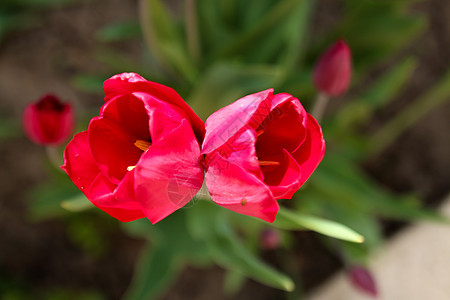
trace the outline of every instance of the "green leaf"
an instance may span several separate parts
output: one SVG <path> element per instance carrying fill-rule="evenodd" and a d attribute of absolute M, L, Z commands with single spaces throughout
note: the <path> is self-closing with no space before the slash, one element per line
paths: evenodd
<path fill-rule="evenodd" d="M 205 201 L 200 201 L 189 211 L 188 222 L 190 230 L 195 237 L 206 241 L 214 261 L 225 268 L 241 273 L 255 280 L 272 287 L 290 291 L 294 290 L 294 283 L 290 278 L 274 269 L 262 261 L 253 253 L 243 246 L 242 241 L 234 234 L 225 218 L 224 209 Z"/>
<path fill-rule="evenodd" d="M 217 53 L 217 51 L 223 49 L 229 42 L 232 38 L 233 34 L 232 30 L 227 26 L 226 21 L 222 15 L 227 14 L 229 10 L 233 10 L 233 5 L 234 0 L 230 0 L 224 1 L 223 8 L 218 1 L 204 0 L 197 0 L 198 16 L 199 24 L 198 28 L 200 33 L 203 53 L 206 57 L 205 60 L 209 59 Z M 235 15 L 234 11 L 232 11 L 230 15 Z"/>
<path fill-rule="evenodd" d="M 345 37 L 352 49 L 356 77 L 376 65 L 392 57 L 399 51 L 405 47 L 423 32 L 426 28 L 426 23 L 424 17 L 416 15 L 408 15 L 403 9 L 399 9 L 393 1 L 367 1 L 362 5 L 348 5 L 355 9 L 349 9 L 342 25 L 337 34 Z"/>
<path fill-rule="evenodd" d="M 69 199 L 65 200 L 61 202 L 61 207 L 69 211 L 74 212 L 80 212 L 94 207 L 92 203 L 88 200 L 84 194 L 80 193 L 79 194 Z"/>
<path fill-rule="evenodd" d="M 10 138 L 18 135 L 21 133 L 21 129 L 18 122 L 14 122 L 13 120 L 8 118 L 8 119 L 0 117 L 0 140 L 2 140 Z"/>
<path fill-rule="evenodd" d="M 30 214 L 30 218 L 34 221 L 38 221 L 63 215 L 67 213 L 67 211 L 61 207 L 61 202 L 65 200 L 70 199 L 79 195 L 79 190 L 72 184 L 48 184 L 46 185 L 42 185 L 32 190 L 28 196 L 30 200 L 28 207 L 28 213 Z"/>
<path fill-rule="evenodd" d="M 130 222 L 122 223 L 121 222 L 123 230 L 125 231 L 127 235 L 137 238 L 141 238 L 154 240 L 155 230 L 156 232 L 155 227 L 148 219 L 144 218 Z"/>
<path fill-rule="evenodd" d="M 144 38 L 148 45 L 150 51 L 169 67 L 173 68 L 189 82 L 193 82 L 197 76 L 197 71 L 191 59 L 188 54 L 186 45 L 181 38 L 177 27 L 164 2 L 157 0 L 142 0 L 140 10 L 140 22 Z"/>
<path fill-rule="evenodd" d="M 106 26 L 97 31 L 95 35 L 97 39 L 103 42 L 112 42 L 124 40 L 132 38 L 139 37 L 141 34 L 140 26 L 138 22 L 134 20 L 130 21 L 125 21 L 113 23 Z"/>
<path fill-rule="evenodd" d="M 298 230 L 309 229 L 328 236 L 357 243 L 361 243 L 364 241 L 364 237 L 355 231 L 344 225 L 339 223 L 300 213 L 287 210 L 287 209 L 280 207 L 277 217 L 273 225 L 279 228 L 291 230 Z"/>
<path fill-rule="evenodd" d="M 369 154 L 373 156 L 381 151 L 394 141 L 398 136 L 432 110 L 444 103 L 450 100 L 450 71 L 448 71 L 433 87 L 405 108 L 392 119 L 390 120 L 372 136 L 368 144 Z"/>
<path fill-rule="evenodd" d="M 350 228 L 357 228 L 359 234 L 361 234 L 364 238 L 364 243 L 358 244 L 359 243 L 344 242 L 346 243 L 358 245 L 354 247 L 361 247 L 369 249 L 374 249 L 380 246 L 383 237 L 377 217 L 372 211 L 368 211 L 366 207 L 356 207 L 345 201 L 333 201 L 309 185 L 302 189 L 301 193 L 294 194 L 295 204 L 295 210 L 310 215 L 314 215 L 325 216 L 326 218 L 342 224 Z"/>
<path fill-rule="evenodd" d="M 201 118 L 206 118 L 213 112 L 221 107 L 225 106 L 238 99 L 248 94 L 260 91 L 272 86 L 278 79 L 281 75 L 279 69 L 269 66 L 244 66 L 227 63 L 221 63 L 212 66 L 194 88 L 191 94 L 188 98 L 191 106 Z"/>
<path fill-rule="evenodd" d="M 165 244 L 160 244 L 153 247 L 147 245 L 141 255 L 141 256 L 136 265 L 136 269 L 131 284 L 123 298 L 125 300 L 145 300 L 152 299 L 168 289 L 175 277 L 179 269 L 177 248 L 169 247 Z"/>
<path fill-rule="evenodd" d="M 82 91 L 96 94 L 103 95 L 104 93 L 102 86 L 103 88 L 103 83 L 108 76 L 95 75 L 85 74 L 79 74 L 71 78 L 71 84 L 76 88 Z"/>
<path fill-rule="evenodd" d="M 284 27 L 284 37 L 286 44 L 282 52 L 281 58 L 281 63 L 287 76 L 294 71 L 296 66 L 300 63 L 305 53 L 308 44 L 309 26 L 315 4 L 315 0 L 303 0 L 294 8 L 288 18 L 285 26 Z"/>
<path fill-rule="evenodd" d="M 265 16 L 259 20 L 261 21 L 240 35 L 232 42 L 220 53 L 219 57 L 228 57 L 244 53 L 246 51 L 265 38 L 271 31 L 274 26 L 279 22 L 285 19 L 286 17 L 295 7 L 301 0 L 285 0 L 281 1 L 278 1 L 272 9 L 268 10 Z"/>
<path fill-rule="evenodd" d="M 228 270 L 226 273 L 224 281 L 224 290 L 225 294 L 231 296 L 237 293 L 242 287 L 246 281 L 246 277 L 241 273 L 235 270 Z"/>
<path fill-rule="evenodd" d="M 361 123 L 369 119 L 374 111 L 389 103 L 405 85 L 412 75 L 417 65 L 417 60 L 412 57 L 407 57 L 398 64 L 394 65 L 388 72 L 382 74 L 382 76 L 365 90 L 362 95 L 358 96 L 352 100 L 340 110 L 335 118 L 332 122 L 338 126 L 340 131 L 347 135 L 348 135 L 348 130 L 355 127 L 355 123 Z"/>
<path fill-rule="evenodd" d="M 420 202 L 416 199 L 409 197 L 392 195 L 376 183 L 360 170 L 357 164 L 351 161 L 341 153 L 329 153 L 322 162 L 320 167 L 315 173 L 310 182 L 311 188 L 313 188 L 323 195 L 326 200 L 344 205 L 350 210 L 357 210 L 367 213 L 405 220 L 411 220 L 420 219 L 441 222 L 447 222 L 446 218 L 434 212 L 421 207 Z"/>

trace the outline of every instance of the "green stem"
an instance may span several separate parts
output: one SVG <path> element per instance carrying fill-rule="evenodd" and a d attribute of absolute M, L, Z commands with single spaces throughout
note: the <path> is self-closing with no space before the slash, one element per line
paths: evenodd
<path fill-rule="evenodd" d="M 186 29 L 186 35 L 189 53 L 192 59 L 196 63 L 198 63 L 200 58 L 200 47 L 198 31 L 197 17 L 196 6 L 196 0 L 186 0 L 185 7 Z"/>
<path fill-rule="evenodd" d="M 56 169 L 61 170 L 60 167 L 63 163 L 63 161 L 60 152 L 59 152 L 57 147 L 47 146 L 45 147 L 47 156 L 50 162 Z"/>
<path fill-rule="evenodd" d="M 326 94 L 319 92 L 319 94 L 318 94 L 313 107 L 311 115 L 318 121 L 316 122 L 320 122 L 322 118 L 328 103 L 329 99 L 329 98 Z"/>
<path fill-rule="evenodd" d="M 429 91 L 414 102 L 412 103 L 399 113 L 375 133 L 368 143 L 368 156 L 372 156 L 379 153 L 395 140 L 398 136 L 423 117 L 438 106 L 450 100 L 450 71 L 448 71 L 438 83 Z"/>

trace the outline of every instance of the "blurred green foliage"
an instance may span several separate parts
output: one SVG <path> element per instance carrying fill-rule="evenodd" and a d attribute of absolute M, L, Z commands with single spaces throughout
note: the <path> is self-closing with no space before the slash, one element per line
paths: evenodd
<path fill-rule="evenodd" d="M 273 87 L 276 92 L 288 92 L 299 98 L 307 108 L 311 108 L 316 92 L 311 81 L 312 68 L 319 54 L 338 38 L 344 38 L 352 48 L 354 68 L 353 89 L 338 110 L 321 122 L 328 148 L 324 160 L 305 186 L 290 200 L 279 201 L 290 206 L 281 210 L 274 226 L 292 230 L 308 229 L 343 240 L 323 240 L 348 263 L 364 264 L 371 253 L 381 246 L 383 238 L 379 217 L 411 221 L 420 219 L 447 222 L 444 218 L 424 208 L 415 196 L 394 194 L 378 184 L 360 168 L 362 163 L 385 148 L 409 126 L 433 108 L 450 98 L 449 73 L 427 93 L 418 98 L 406 109 L 383 126 L 371 137 L 361 131 L 377 111 L 385 107 L 400 93 L 415 71 L 417 58 L 399 54 L 425 31 L 427 23 L 424 17 L 410 12 L 411 1 L 347 0 L 339 2 L 340 9 L 333 18 L 335 22 L 330 28 L 321 31 L 313 27 L 312 21 L 318 4 L 318 0 L 215 0 L 179 1 L 177 9 L 161 0 L 139 0 L 139 20 L 110 24 L 97 32 L 98 50 L 95 58 L 112 72 L 135 71 L 147 78 L 174 87 L 203 119 L 216 110 L 247 94 Z M 248 277 L 267 285 L 291 292 L 296 283 L 287 275 L 275 269 L 261 259 L 258 238 L 266 224 L 249 217 L 238 215 L 195 197 L 192 206 L 179 210 L 153 227 L 147 220 L 140 220 L 122 225 L 126 233 L 149 241 L 136 266 L 135 276 L 124 300 L 152 299 L 165 292 L 186 264 L 206 266 L 214 262 L 228 270 L 224 285 L 226 292 L 237 292 Z M 65 215 L 61 206 L 70 211 L 80 211 L 91 206 L 87 200 L 66 183 L 56 180 L 51 186 L 43 186 L 32 195 L 31 214 L 34 219 Z M 101 247 L 102 236 L 89 223 L 73 220 L 70 224 L 71 235 L 87 252 Z M 148 53 L 140 60 L 129 60 L 112 43 L 141 38 L 145 40 Z M 101 83 L 107 74 L 75 74 L 72 81 L 74 86 L 87 92 L 101 94 Z M 374 78 L 371 72 L 382 65 L 386 70 Z M 0 37 L 8 27 L 2 27 Z M 18 1 L 24 5 L 31 1 Z"/>

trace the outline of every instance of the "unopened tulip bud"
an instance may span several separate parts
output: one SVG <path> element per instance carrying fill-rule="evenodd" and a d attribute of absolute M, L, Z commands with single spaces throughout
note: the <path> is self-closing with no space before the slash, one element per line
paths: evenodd
<path fill-rule="evenodd" d="M 313 82 L 317 89 L 328 96 L 332 96 L 336 97 L 341 95 L 348 90 L 351 79 L 352 72 L 351 51 L 347 44 L 343 41 L 339 40 L 322 54 L 315 67 L 313 75 Z"/>
<path fill-rule="evenodd" d="M 361 266 L 352 266 L 348 271 L 348 275 L 351 281 L 355 287 L 369 295 L 373 297 L 377 297 L 378 293 L 375 280 L 369 270 Z"/>
<path fill-rule="evenodd" d="M 264 250 L 272 250 L 276 249 L 280 246 L 281 242 L 281 239 L 279 234 L 276 230 L 268 228 L 263 231 L 260 236 L 261 246 Z"/>
<path fill-rule="evenodd" d="M 24 131 L 28 138 L 37 144 L 55 146 L 60 144 L 69 138 L 72 132 L 74 124 L 74 119 L 72 107 L 70 104 L 61 102 L 56 96 L 50 94 L 45 95 L 36 102 L 31 103 L 27 105 L 24 111 L 22 120 Z"/>

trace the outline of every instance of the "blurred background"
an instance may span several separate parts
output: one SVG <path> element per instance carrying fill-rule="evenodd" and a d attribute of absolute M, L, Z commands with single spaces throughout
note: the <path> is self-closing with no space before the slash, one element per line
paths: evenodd
<path fill-rule="evenodd" d="M 364 235 L 367 241 L 361 247 L 331 240 L 309 231 L 279 232 L 283 241 L 279 249 L 254 250 L 262 260 L 288 273 L 295 281 L 298 290 L 291 294 L 247 280 L 224 292 L 223 283 L 228 273 L 214 264 L 185 262 L 165 281 L 146 294 L 128 290 L 127 299 L 149 299 L 157 296 L 161 299 L 299 299 L 348 265 L 364 265 L 371 255 L 383 248 L 384 240 L 401 233 L 412 220 L 443 221 L 434 211 L 450 190 L 450 2 L 445 0 L 389 1 L 350 0 L 256 1 L 189 0 L 184 1 L 86 0 L 1 0 L 0 5 L 0 219 L 0 299 L 121 299 L 131 284 L 135 291 L 143 275 L 135 274 L 135 265 L 151 243 L 99 210 L 85 210 L 85 205 L 74 202 L 63 208 L 60 203 L 77 195 L 76 189 L 48 160 L 45 147 L 35 145 L 24 136 L 21 126 L 22 112 L 27 104 L 50 92 L 73 104 L 77 118 L 77 131 L 86 130 L 89 119 L 97 114 L 103 102 L 102 82 L 114 74 L 125 72 L 137 72 L 146 78 L 175 88 L 203 119 L 217 109 L 247 94 L 274 87 L 276 92 L 288 92 L 301 100 L 308 112 L 312 109 L 317 93 L 311 79 L 312 70 L 320 54 L 341 37 L 352 50 L 354 71 L 351 86 L 345 95 L 330 100 L 322 124 L 327 144 L 326 158 L 307 187 L 300 189 L 294 200 L 296 209 L 343 223 Z M 262 229 L 239 234 L 255 241 Z M 256 241 L 248 247 L 259 248 Z"/>

